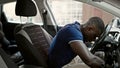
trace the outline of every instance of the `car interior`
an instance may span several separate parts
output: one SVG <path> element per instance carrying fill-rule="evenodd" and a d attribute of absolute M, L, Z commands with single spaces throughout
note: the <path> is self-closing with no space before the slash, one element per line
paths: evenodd
<path fill-rule="evenodd" d="M 19 65 L 23 63 L 26 65 L 21 67 L 24 67 L 30 68 L 34 68 L 34 64 L 36 66 L 35 68 L 38 66 L 39 68 L 39 66 L 42 67 L 47 68 L 47 61 L 48 49 L 52 40 L 52 37 L 42 26 L 33 24 L 33 23 L 28 21 L 26 24 L 21 24 L 13 25 L 14 27 L 14 32 L 11 33 L 15 33 L 11 35 L 14 35 L 14 39 L 11 40 L 15 40 L 17 41 L 13 42 L 17 44 L 17 47 L 15 49 L 19 48 L 17 49 L 19 50 L 21 54 L 22 55 L 19 55 L 23 57 L 21 61 L 20 59 L 18 62 L 18 66 Z M 30 0 L 26 0 L 22 1 L 21 0 L 17 0 L 16 5 L 16 11 L 15 9 L 16 15 L 21 17 L 22 16 L 26 17 L 35 16 L 36 14 L 37 13 L 35 4 Z M 13 65 L 13 64 L 9 66 L 9 65 L 8 63 L 8 67 L 13 68 L 17 68 L 17 65 Z M 13 54 L 12 59 L 16 59 L 17 58 L 13 56 L 17 56 Z M 7 44 L 7 40 L 8 39 L 4 38 L 6 44 Z M 1 24 L 1 31 L 2 31 L 2 22 Z M 9 48 L 9 49 L 13 48 L 15 46 L 11 47 L 13 46 L 9 46 L 12 48 Z M 18 53 L 17 51 L 15 54 Z M 3 26 L 3 27 L 7 27 L 5 26 Z M 30 65 L 30 67 L 28 66 L 29 65 Z M 32 65 L 33 65 L 32 67 L 31 66 Z"/>
<path fill-rule="evenodd" d="M 32 22 L 27 22 L 27 24 L 21 25 L 17 25 L 21 27 L 16 27 L 15 30 L 15 38 L 18 45 L 18 49 L 20 50 L 22 57 L 23 55 L 24 60 L 24 64 L 31 65 L 42 66 L 46 68 L 47 68 L 47 63 L 46 63 L 47 61 L 48 49 L 50 45 L 50 43 L 52 40 L 51 38 L 53 37 L 48 34 L 41 26 L 32 24 Z M 28 0 L 28 1 L 26 0 L 25 2 L 20 0 L 18 0 L 16 4 L 16 15 L 21 16 L 29 17 L 32 16 L 36 15 L 37 11 L 36 10 L 35 4 L 32 1 Z M 24 3 L 21 3 L 22 2 Z M 22 8 L 23 7 L 25 8 Z"/>
<path fill-rule="evenodd" d="M 47 64 L 47 62 L 48 50 L 52 41 L 52 40 L 56 33 L 62 26 L 58 26 L 56 21 L 49 7 L 45 7 L 48 6 L 47 1 L 48 0 L 0 0 L 0 68 L 49 68 Z M 115 16 L 120 17 L 120 14 L 118 9 L 120 9 L 120 1 L 118 0 L 113 1 L 113 0 L 75 0 L 76 1 L 81 2 L 88 3 L 91 5 L 93 5 L 100 8 L 103 8 L 103 10 L 105 10 L 115 15 Z M 4 4 L 10 3 L 12 2 L 16 2 L 15 7 L 14 14 L 21 19 L 19 24 L 17 21 L 14 23 L 10 21 L 8 21 L 6 14 L 3 10 L 4 8 L 3 9 Z M 36 25 L 34 21 L 31 21 L 31 17 L 35 17 L 39 12 L 42 20 L 42 25 L 37 24 Z M 100 7 L 100 5 L 102 1 L 112 5 L 113 6 L 112 9 L 116 9 L 116 12 L 112 10 L 110 10 L 110 8 L 105 7 L 104 9 L 103 6 Z M 119 29 L 117 29 L 110 32 L 115 34 L 113 34 L 114 36 L 117 32 L 119 35 Z M 68 67 L 63 67 L 66 68 L 78 68 L 71 65 L 68 65 Z M 119 42 L 120 40 L 120 35 L 116 37 Z M 28 20 L 24 22 L 23 23 L 24 19 L 22 18 L 26 18 Z M 119 22 L 120 22 L 120 18 L 116 19 L 113 21 L 117 20 Z M 94 48 L 93 46 L 93 52 L 95 52 Z M 85 66 L 85 68 L 90 68 L 87 66 Z M 98 48 L 97 45 L 96 48 Z M 11 11 L 10 9 L 9 11 Z M 11 20 L 13 20 L 12 18 Z M 80 60 L 79 62 L 81 62 Z M 117 8 L 114 8 L 115 7 Z M 119 37 L 119 40 L 118 39 Z"/>

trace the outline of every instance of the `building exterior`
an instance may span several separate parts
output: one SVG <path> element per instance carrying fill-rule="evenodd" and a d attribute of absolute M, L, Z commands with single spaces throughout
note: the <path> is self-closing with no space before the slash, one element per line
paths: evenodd
<path fill-rule="evenodd" d="M 105 24 L 109 23 L 112 19 L 113 18 L 115 17 L 109 13 L 106 12 L 102 10 L 95 7 L 91 6 L 87 4 L 83 4 L 83 9 L 82 13 L 83 11 L 82 15 L 83 13 L 82 20 L 84 22 L 89 18 L 93 16 L 97 16 L 103 19 L 103 20 Z"/>
<path fill-rule="evenodd" d="M 62 26 L 66 24 L 71 23 L 75 21 L 77 21 L 81 23 L 85 23 L 90 17 L 96 16 L 102 18 L 105 23 L 106 24 L 110 22 L 114 16 L 102 10 L 95 7 L 91 6 L 87 4 L 81 3 L 76 1 L 70 0 L 50 0 L 50 3 L 49 1 L 51 8 L 51 9 L 58 25 Z"/>

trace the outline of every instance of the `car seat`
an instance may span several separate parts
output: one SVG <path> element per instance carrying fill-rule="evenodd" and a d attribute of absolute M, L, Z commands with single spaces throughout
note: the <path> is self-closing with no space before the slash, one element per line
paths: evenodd
<path fill-rule="evenodd" d="M 18 67 L 10 58 L 0 46 L 0 68 L 18 68 Z"/>
<path fill-rule="evenodd" d="M 1 44 L 2 40 L 3 42 L 4 34 L 2 30 L 2 27 L 0 26 L 0 68 L 18 68 L 16 64 L 13 62 L 12 61 L 5 51 L 2 49 L 3 45 Z"/>
<path fill-rule="evenodd" d="M 47 31 L 43 29 L 40 25 L 36 25 L 32 23 L 28 22 L 27 24 L 18 25 L 15 30 L 15 37 L 18 47 L 18 48 L 20 51 L 24 59 L 24 63 L 30 65 L 42 66 L 43 68 L 47 68 L 47 61 L 48 53 L 48 49 L 52 40 L 52 36 L 48 33 L 47 32 Z M 25 0 L 23 3 L 23 0 L 21 4 L 21 0 L 17 0 L 16 9 L 16 15 L 29 17 L 30 16 L 35 16 L 37 11 L 36 10 L 35 4 L 30 0 Z M 27 10 L 31 10 L 30 12 Z M 19 7 L 23 6 L 22 7 L 22 8 Z M 23 8 L 27 7 L 26 8 L 26 9 Z M 28 5 L 25 5 L 26 4 Z M 30 8 L 27 8 L 28 7 Z"/>
<path fill-rule="evenodd" d="M 24 25 L 20 31 L 16 33 L 15 37 L 18 44 L 18 48 L 20 49 L 21 53 L 22 54 L 25 61 L 25 64 L 30 64 L 44 66 L 46 67 L 47 63 L 45 62 L 47 62 L 48 50 L 50 43 L 52 39 L 52 38 L 43 28 L 38 25 L 31 24 L 27 24 L 25 25 Z"/>
<path fill-rule="evenodd" d="M 2 44 L 2 48 L 7 54 L 11 55 L 17 52 L 18 50 L 16 45 L 14 44 L 15 45 L 11 45 L 11 44 L 7 38 L 6 37 L 3 31 L 2 22 L 0 20 L 0 35 L 1 33 L 0 37 L 1 35 L 0 42 Z"/>
<path fill-rule="evenodd" d="M 43 67 L 32 65 L 24 65 L 18 66 L 12 61 L 7 53 L 0 47 L 0 68 L 41 68 Z"/>
<path fill-rule="evenodd" d="M 6 38 L 3 32 L 2 24 L 0 20 L 0 35 L 1 33 L 0 37 L 1 35 L 0 40 L 1 45 L 2 43 L 2 47 L 4 50 L 8 49 L 8 47 L 10 43 Z"/>

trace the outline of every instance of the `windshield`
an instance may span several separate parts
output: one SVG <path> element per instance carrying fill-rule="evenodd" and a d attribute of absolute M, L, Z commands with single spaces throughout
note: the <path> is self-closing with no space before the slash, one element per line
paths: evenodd
<path fill-rule="evenodd" d="M 86 22 L 90 17 L 97 16 L 101 18 L 105 21 L 105 24 L 109 23 L 112 19 L 112 18 L 116 17 L 115 16 L 107 12 L 103 11 L 103 10 L 93 6 L 77 1 L 71 0 L 70 1 L 66 0 L 61 0 L 63 1 L 57 0 L 48 0 L 48 1 L 50 8 L 52 11 L 58 26 L 64 26 L 65 24 L 72 23 L 76 21 L 77 21 L 82 24 Z"/>

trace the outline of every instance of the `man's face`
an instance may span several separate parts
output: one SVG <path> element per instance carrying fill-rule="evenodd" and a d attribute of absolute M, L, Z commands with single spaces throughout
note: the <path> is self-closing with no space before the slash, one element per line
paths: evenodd
<path fill-rule="evenodd" d="M 89 27 L 91 28 L 87 27 L 86 31 L 85 29 L 84 37 L 86 42 L 88 42 L 95 41 L 96 37 L 99 37 L 100 35 L 100 33 L 98 29 L 94 27 Z"/>

